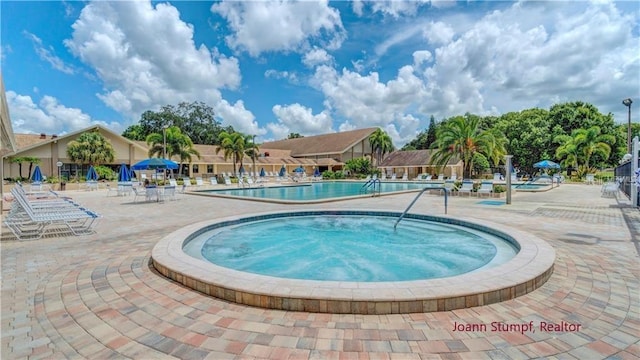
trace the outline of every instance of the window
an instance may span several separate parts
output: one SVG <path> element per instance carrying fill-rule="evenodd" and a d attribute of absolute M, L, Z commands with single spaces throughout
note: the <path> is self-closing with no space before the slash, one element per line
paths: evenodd
<path fill-rule="evenodd" d="M 214 172 L 213 168 L 214 168 L 212 164 L 207 164 L 207 173 L 212 173 Z"/>
<path fill-rule="evenodd" d="M 198 164 L 194 164 L 192 167 L 192 170 L 194 174 L 200 173 L 199 172 L 199 166 Z"/>

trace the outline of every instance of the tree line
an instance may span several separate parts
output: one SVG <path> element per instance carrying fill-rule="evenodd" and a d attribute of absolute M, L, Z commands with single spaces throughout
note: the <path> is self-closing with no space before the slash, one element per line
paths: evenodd
<path fill-rule="evenodd" d="M 525 172 L 534 173 L 533 164 L 544 159 L 559 161 L 564 168 L 571 167 L 586 172 L 592 171 L 596 168 L 614 167 L 626 152 L 627 124 L 615 124 L 612 113 L 603 114 L 592 104 L 577 101 L 553 105 L 549 110 L 537 108 L 508 113 L 498 116 L 481 116 L 468 113 L 464 115 L 451 117 L 438 122 L 432 117 L 428 128 L 404 146 L 402 150 L 434 149 L 433 162 L 442 165 L 452 156 L 457 156 L 465 162 L 465 176 L 469 176 L 471 171 L 489 166 L 497 167 L 498 163 L 503 162 L 504 154 L 511 154 L 515 165 Z M 640 135 L 640 125 L 633 123 L 632 131 L 635 136 Z"/>

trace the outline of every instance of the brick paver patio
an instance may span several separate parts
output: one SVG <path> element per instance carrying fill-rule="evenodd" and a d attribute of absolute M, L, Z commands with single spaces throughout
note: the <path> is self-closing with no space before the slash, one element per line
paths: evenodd
<path fill-rule="evenodd" d="M 229 358 L 322 359 L 412 359 L 441 358 L 484 359 L 563 358 L 589 359 L 606 358 L 636 359 L 640 353 L 639 274 L 640 211 L 630 208 L 627 201 L 601 197 L 598 186 L 565 185 L 546 193 L 515 193 L 511 205 L 485 205 L 475 198 L 450 198 L 449 213 L 501 223 L 530 232 L 550 243 L 558 253 L 553 276 L 542 288 L 510 301 L 454 311 L 397 315 L 343 315 L 277 311 L 243 306 L 204 296 L 159 276 L 149 265 L 151 248 L 164 235 L 186 225 L 217 217 L 273 210 L 326 208 L 403 210 L 415 195 L 405 194 L 314 205 L 283 205 L 185 195 L 164 203 L 133 203 L 133 198 L 106 197 L 106 192 L 68 192 L 75 200 L 103 215 L 94 235 L 79 237 L 56 237 L 17 242 L 4 226 L 2 230 L 2 305 L 1 359 L 76 358 L 146 358 L 221 359 Z M 443 202 L 440 196 L 426 195 L 412 208 L 414 213 L 443 214 Z M 453 331 L 454 323 L 476 326 L 477 331 Z M 546 323 L 565 324 L 561 329 L 547 328 Z M 529 331 L 524 324 L 534 324 Z"/>

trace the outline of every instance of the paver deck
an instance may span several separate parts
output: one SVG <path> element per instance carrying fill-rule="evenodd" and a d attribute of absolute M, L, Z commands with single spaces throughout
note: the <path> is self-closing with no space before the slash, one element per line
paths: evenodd
<path fill-rule="evenodd" d="M 297 209 L 374 209 L 402 211 L 415 195 L 405 194 L 312 205 L 286 205 L 184 195 L 177 200 L 160 203 L 133 203 L 133 198 L 106 197 L 106 192 L 67 192 L 77 201 L 103 215 L 94 235 L 79 237 L 55 237 L 29 241 L 16 241 L 4 226 L 0 243 L 2 264 L 1 315 L 2 325 L 0 355 L 3 359 L 74 358 L 188 358 L 363 359 L 486 358 L 509 359 L 536 358 L 608 358 L 635 359 L 640 353 L 640 263 L 638 255 L 640 212 L 628 206 L 628 201 L 601 197 L 598 186 L 565 185 L 545 193 L 515 193 L 511 205 L 486 205 L 474 197 L 450 198 L 449 214 L 500 223 L 534 234 L 551 244 L 556 251 L 555 271 L 547 283 L 531 293 L 502 303 L 444 312 L 379 315 L 327 314 L 269 310 L 230 303 L 192 291 L 157 274 L 149 265 L 151 249 L 161 237 L 183 226 L 219 217 L 258 212 Z M 411 212 L 439 215 L 443 213 L 442 196 L 424 195 Z M 454 324 L 469 325 L 471 330 L 454 331 Z M 550 328 L 549 323 L 560 324 L 560 329 Z"/>

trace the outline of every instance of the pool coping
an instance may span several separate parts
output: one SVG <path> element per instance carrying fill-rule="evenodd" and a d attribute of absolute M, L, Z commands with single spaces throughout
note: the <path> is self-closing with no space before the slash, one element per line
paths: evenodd
<path fill-rule="evenodd" d="M 315 210 L 295 211 L 288 210 L 255 213 L 199 222 L 180 229 L 161 239 L 152 250 L 152 266 L 164 276 L 202 293 L 236 303 L 258 307 L 282 310 L 328 313 L 385 314 L 442 311 L 484 305 L 512 299 L 535 290 L 544 284 L 552 274 L 556 251 L 543 240 L 531 234 L 506 226 L 485 221 L 479 223 L 470 218 L 422 215 L 440 219 L 444 222 L 456 223 L 463 222 L 479 229 L 486 228 L 501 232 L 517 241 L 520 250 L 513 259 L 496 267 L 447 278 L 393 282 L 351 282 L 286 279 L 242 272 L 226 268 L 189 256 L 182 250 L 184 244 L 190 237 L 206 228 L 222 222 L 232 222 L 249 217 L 266 217 L 296 213 L 307 213 Z M 320 213 L 344 213 L 350 210 L 338 209 L 314 211 Z M 374 214 L 397 213 L 365 209 L 360 211 Z"/>
<path fill-rule="evenodd" d="M 304 182 L 292 184 L 269 185 L 263 186 L 255 186 L 247 188 L 225 189 L 216 189 L 192 190 L 187 192 L 187 194 L 210 197 L 217 197 L 231 199 L 268 203 L 294 205 L 298 205 L 317 204 L 349 200 L 392 195 L 417 192 L 423 189 L 410 189 L 387 192 L 375 193 L 319 199 L 293 200 L 269 198 L 263 198 L 231 195 L 216 193 L 216 191 L 249 189 L 253 189 L 267 187 L 271 187 L 280 188 L 287 187 L 310 186 L 315 183 L 324 182 L 322 181 L 315 181 L 313 182 Z M 327 182 L 361 182 L 361 180 L 332 180 Z M 420 182 L 408 181 L 384 181 L 388 183 L 394 182 L 401 183 L 413 183 L 420 184 Z M 444 183 L 431 183 L 431 185 L 441 185 Z M 428 182 L 424 185 L 430 185 Z M 434 188 L 434 190 L 439 188 Z"/>

